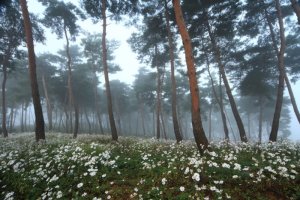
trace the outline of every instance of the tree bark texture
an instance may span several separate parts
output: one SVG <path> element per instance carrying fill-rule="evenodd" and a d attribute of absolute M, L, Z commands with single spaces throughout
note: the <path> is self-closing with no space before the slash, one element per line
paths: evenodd
<path fill-rule="evenodd" d="M 112 140 L 117 141 L 118 139 L 117 129 L 116 128 L 114 116 L 113 114 L 112 99 L 110 87 L 108 71 L 107 56 L 106 37 L 106 30 L 107 26 L 106 17 L 106 0 L 102 0 L 102 12 L 103 24 L 102 43 L 102 47 L 103 57 L 102 61 L 105 80 L 105 84 L 106 90 L 108 109 L 109 119 L 112 137 Z"/>
<path fill-rule="evenodd" d="M 29 66 L 29 71 L 31 86 L 32 95 L 34 108 L 35 116 L 35 135 L 37 143 L 40 140 L 45 140 L 45 131 L 43 114 L 42 109 L 38 87 L 37 77 L 36 72 L 36 64 L 34 48 L 32 32 L 31 24 L 26 0 L 20 0 L 21 7 L 22 9 L 22 13 L 24 20 L 25 33 L 28 52 Z"/>
<path fill-rule="evenodd" d="M 199 92 L 196 74 L 195 64 L 192 47 L 191 40 L 186 28 L 181 8 L 180 1 L 178 0 L 172 0 L 174 10 L 175 14 L 176 20 L 182 40 L 185 52 L 185 56 L 187 67 L 188 72 L 189 82 L 191 97 L 191 104 L 192 120 L 193 132 L 196 143 L 201 154 L 203 151 L 202 145 L 205 150 L 208 146 L 208 141 L 204 131 L 200 114 L 200 103 Z"/>

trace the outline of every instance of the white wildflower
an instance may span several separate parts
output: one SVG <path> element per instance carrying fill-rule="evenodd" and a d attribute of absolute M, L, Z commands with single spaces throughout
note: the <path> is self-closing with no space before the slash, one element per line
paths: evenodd
<path fill-rule="evenodd" d="M 192 179 L 198 182 L 199 180 L 200 182 L 200 177 L 199 173 L 194 173 L 192 177 Z"/>
<path fill-rule="evenodd" d="M 165 179 L 164 177 L 161 182 L 162 182 L 162 185 L 165 185 L 167 181 L 166 177 Z"/>
<path fill-rule="evenodd" d="M 78 185 L 77 183 L 77 188 L 81 188 L 83 185 L 83 183 L 79 183 Z"/>
<path fill-rule="evenodd" d="M 185 190 L 186 189 L 182 186 L 179 188 L 181 192 L 184 192 Z"/>

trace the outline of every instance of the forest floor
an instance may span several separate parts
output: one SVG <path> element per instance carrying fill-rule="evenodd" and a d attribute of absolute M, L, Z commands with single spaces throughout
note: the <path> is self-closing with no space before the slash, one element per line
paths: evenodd
<path fill-rule="evenodd" d="M 0 138 L 0 199 L 118 199 L 200 199 L 300 199 L 300 144 L 285 141 L 277 143 L 257 145 L 253 144 L 240 144 L 212 143 L 210 151 L 205 151 L 204 156 L 200 156 L 193 141 L 187 141 L 177 144 L 173 141 L 158 141 L 154 139 L 128 138 L 120 137 L 118 142 L 112 142 L 109 136 L 81 135 L 75 140 L 66 134 L 52 133 L 46 135 L 47 141 L 39 144 L 35 143 L 33 133 L 20 136 L 12 136 L 7 139 Z"/>

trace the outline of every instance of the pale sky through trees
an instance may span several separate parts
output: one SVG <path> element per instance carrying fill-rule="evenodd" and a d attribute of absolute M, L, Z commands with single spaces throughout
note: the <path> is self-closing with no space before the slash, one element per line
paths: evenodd
<path fill-rule="evenodd" d="M 131 84 L 134 80 L 135 73 L 136 75 L 140 66 L 144 66 L 139 63 L 135 55 L 132 51 L 127 41 L 134 29 L 133 27 L 125 27 L 122 22 L 116 23 L 108 20 L 107 33 L 107 39 L 110 40 L 114 39 L 120 42 L 119 48 L 114 52 L 115 58 L 115 63 L 119 65 L 122 71 L 120 71 L 115 74 L 110 75 L 112 80 L 115 79 Z M 59 40 L 55 34 L 52 34 L 50 30 L 45 29 L 46 37 L 47 39 L 44 44 L 39 43 L 35 43 L 35 51 L 37 55 L 46 52 L 56 53 L 59 50 L 63 49 L 65 44 L 64 38 Z M 82 29 L 82 32 L 79 37 L 76 38 L 76 41 L 72 41 L 70 45 L 78 44 L 80 47 L 81 39 L 85 37 L 84 32 L 92 34 L 97 33 L 101 33 L 102 29 L 102 21 L 95 24 L 90 20 L 92 19 L 88 19 L 79 23 Z M 300 134 L 298 131 L 300 130 L 300 126 L 297 120 L 291 105 L 290 106 L 290 111 L 291 123 L 290 125 L 291 133 L 290 139 L 300 141 Z M 43 11 L 41 4 L 36 1 L 28 1 L 29 12 L 32 12 L 39 15 L 42 15 Z M 300 80 L 294 85 L 292 86 L 295 93 L 295 97 L 298 107 L 300 104 Z M 104 78 L 101 73 L 101 84 L 104 84 Z M 285 90 L 285 96 L 288 96 L 287 90 Z M 78 5 L 77 1 L 71 3 Z"/>

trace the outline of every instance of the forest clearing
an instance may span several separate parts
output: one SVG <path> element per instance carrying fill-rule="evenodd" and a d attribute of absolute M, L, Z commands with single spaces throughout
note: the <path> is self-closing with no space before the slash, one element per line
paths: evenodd
<path fill-rule="evenodd" d="M 129 137 L 120 137 L 118 142 L 113 142 L 110 137 L 101 135 L 81 135 L 74 140 L 70 134 L 52 133 L 47 135 L 47 142 L 34 143 L 34 133 L 16 135 L 4 140 L 0 140 L 0 199 L 150 199 L 300 199 L 300 144 L 283 141 L 275 143 L 266 143 L 261 145 L 245 143 L 233 144 L 221 142 L 210 144 L 210 151 L 205 151 L 202 157 L 193 141 L 183 141 L 178 144 L 174 141 L 159 141 L 153 138 L 146 139 Z"/>

